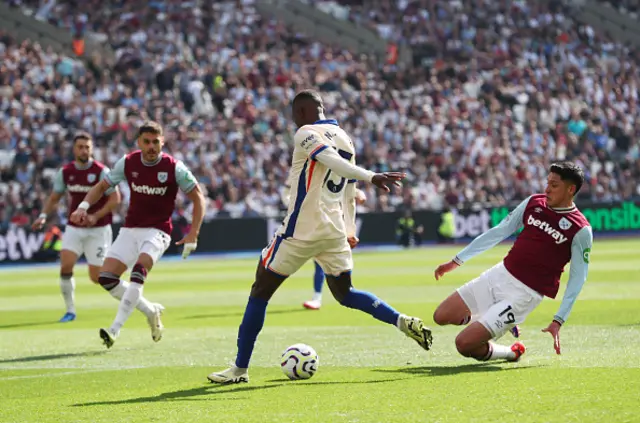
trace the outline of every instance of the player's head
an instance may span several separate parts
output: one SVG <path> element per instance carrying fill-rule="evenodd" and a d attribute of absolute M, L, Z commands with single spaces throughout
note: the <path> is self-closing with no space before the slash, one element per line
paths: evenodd
<path fill-rule="evenodd" d="M 73 141 L 73 152 L 75 160 L 80 163 L 84 164 L 88 162 L 92 156 L 93 142 L 92 137 L 89 133 L 85 132 L 79 132 L 74 136 Z"/>
<path fill-rule="evenodd" d="M 315 123 L 315 122 L 324 118 L 324 108 L 322 99 L 319 93 L 315 90 L 307 89 L 299 92 L 295 97 L 292 103 L 292 109 L 294 122 L 299 127 Z"/>
<path fill-rule="evenodd" d="M 581 167 L 569 161 L 560 161 L 552 164 L 549 169 L 549 173 L 547 179 L 547 185 L 545 192 L 547 199 L 547 204 L 551 207 L 562 207 L 569 206 L 584 182 L 584 173 Z"/>
<path fill-rule="evenodd" d="M 138 136 L 138 146 L 142 153 L 143 160 L 147 162 L 153 162 L 159 157 L 164 143 L 163 131 L 161 125 L 153 121 L 147 121 L 139 127 Z"/>

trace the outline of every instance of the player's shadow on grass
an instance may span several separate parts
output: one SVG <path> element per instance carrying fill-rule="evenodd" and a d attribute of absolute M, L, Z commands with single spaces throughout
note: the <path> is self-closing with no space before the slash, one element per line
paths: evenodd
<path fill-rule="evenodd" d="M 215 400 L 242 399 L 240 398 L 212 398 L 211 395 L 235 394 L 270 389 L 283 386 L 318 385 L 351 384 L 366 384 L 392 382 L 407 379 L 405 378 L 394 378 L 388 379 L 362 381 L 320 381 L 316 382 L 310 381 L 289 381 L 285 379 L 277 379 L 266 381 L 267 385 L 254 386 L 222 385 L 212 384 L 195 388 L 164 393 L 155 396 L 135 398 L 125 400 L 103 401 L 73 404 L 72 407 L 80 407 L 104 405 L 115 405 L 136 404 L 169 401 L 202 400 Z M 208 398 L 193 398 L 196 397 L 206 397 Z"/>
<path fill-rule="evenodd" d="M 434 376 L 448 376 L 465 373 L 474 373 L 487 372 L 504 371 L 525 369 L 539 366 L 523 366 L 501 367 L 495 364 L 481 363 L 456 366 L 431 366 L 411 367 L 392 369 L 374 369 L 373 372 L 394 373 L 401 373 Z"/>
<path fill-rule="evenodd" d="M 187 316 L 183 319 L 205 319 L 222 318 L 238 316 L 243 316 L 245 312 L 235 312 L 231 313 L 227 312 L 215 313 L 201 315 L 197 315 Z M 309 313 L 309 311 L 301 307 L 293 309 L 294 308 L 275 310 L 271 310 L 267 311 L 267 315 L 287 314 L 300 313 Z"/>
<path fill-rule="evenodd" d="M 41 322 L 32 322 L 18 323 L 12 324 L 0 325 L 0 330 L 5 329 L 12 329 L 29 327 L 40 326 L 47 326 L 56 324 L 60 324 L 56 321 L 45 321 Z"/>
<path fill-rule="evenodd" d="M 10 359 L 0 360 L 0 363 L 20 363 L 24 362 L 45 361 L 70 358 L 96 356 L 101 355 L 106 353 L 106 351 L 87 351 L 89 352 L 75 353 L 70 353 L 56 354 L 33 356 L 22 357 Z"/>

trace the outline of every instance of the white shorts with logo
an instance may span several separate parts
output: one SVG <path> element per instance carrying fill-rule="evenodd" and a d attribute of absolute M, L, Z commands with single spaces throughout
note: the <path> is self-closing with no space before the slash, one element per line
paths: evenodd
<path fill-rule="evenodd" d="M 171 237 L 161 230 L 154 228 L 130 228 L 122 227 L 119 231 L 118 235 L 107 255 L 107 257 L 116 259 L 131 268 L 136 262 L 140 254 L 144 253 L 150 256 L 155 264 L 169 247 L 171 242 Z"/>
<path fill-rule="evenodd" d="M 525 318 L 539 305 L 543 298 L 541 294 L 522 283 L 509 273 L 502 261 L 500 263 L 489 269 L 475 279 L 460 287 L 457 291 L 472 313 L 472 320 L 476 320 L 486 327 L 495 339 L 499 338 L 517 324 L 524 322 Z"/>
<path fill-rule="evenodd" d="M 84 254 L 89 265 L 96 266 L 101 266 L 108 251 L 112 243 L 112 229 L 110 225 L 86 228 L 68 225 L 65 229 L 62 239 L 62 250 L 68 250 L 80 257 Z"/>
<path fill-rule="evenodd" d="M 284 239 L 277 234 L 267 247 L 263 249 L 261 257 L 264 267 L 282 276 L 289 276 L 293 274 L 309 260 L 313 258 L 321 267 L 327 275 L 338 276 L 342 273 L 353 270 L 352 252 L 346 238 L 315 241 L 304 241 L 291 238 Z"/>

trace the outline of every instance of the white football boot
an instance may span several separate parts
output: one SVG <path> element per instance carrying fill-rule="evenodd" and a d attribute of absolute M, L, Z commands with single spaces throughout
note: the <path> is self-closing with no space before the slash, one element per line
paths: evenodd
<path fill-rule="evenodd" d="M 216 372 L 212 373 L 207 376 L 208 380 L 213 383 L 223 384 L 244 383 L 249 383 L 248 369 L 243 369 L 239 368 L 235 366 L 235 365 L 225 370 L 220 372 Z"/>
<path fill-rule="evenodd" d="M 152 338 L 154 342 L 159 342 L 162 338 L 164 328 L 163 324 L 161 320 L 161 316 L 165 308 L 160 304 L 156 303 L 152 305 L 155 307 L 155 312 L 147 317 L 148 324 L 151 330 Z"/>
<path fill-rule="evenodd" d="M 407 336 L 416 341 L 423 349 L 428 350 L 431 348 L 432 342 L 432 334 L 430 329 L 426 327 L 421 319 L 404 315 L 400 315 L 398 323 L 398 328 Z"/>

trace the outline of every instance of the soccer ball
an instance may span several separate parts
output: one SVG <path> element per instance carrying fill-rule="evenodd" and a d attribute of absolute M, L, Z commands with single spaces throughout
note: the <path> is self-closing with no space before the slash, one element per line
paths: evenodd
<path fill-rule="evenodd" d="M 319 359 L 315 350 L 308 345 L 299 343 L 289 347 L 283 352 L 281 362 L 281 368 L 284 374 L 292 380 L 307 379 L 311 378 L 317 370 L 319 363 Z"/>

